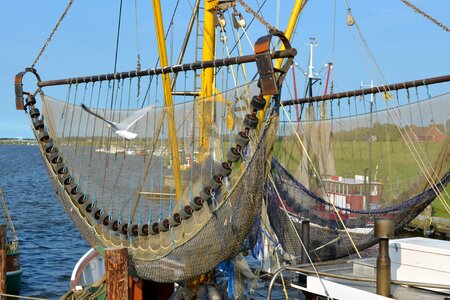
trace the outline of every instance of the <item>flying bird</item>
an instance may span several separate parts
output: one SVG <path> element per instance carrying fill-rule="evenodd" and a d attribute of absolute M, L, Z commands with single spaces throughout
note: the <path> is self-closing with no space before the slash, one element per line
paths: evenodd
<path fill-rule="evenodd" d="M 138 134 L 128 131 L 137 121 L 147 114 L 150 110 L 154 108 L 154 106 L 148 106 L 134 112 L 119 123 L 111 121 L 106 119 L 102 116 L 94 112 L 87 107 L 83 104 L 81 104 L 82 108 L 90 114 L 91 114 L 107 123 L 110 128 L 118 135 L 122 137 L 127 140 L 131 140 L 137 137 Z"/>

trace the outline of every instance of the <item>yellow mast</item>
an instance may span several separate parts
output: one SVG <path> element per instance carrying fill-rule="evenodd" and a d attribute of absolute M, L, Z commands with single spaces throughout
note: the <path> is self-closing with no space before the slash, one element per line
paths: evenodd
<path fill-rule="evenodd" d="M 215 69 L 211 68 L 203 69 L 201 75 L 201 85 L 200 98 L 202 99 L 198 104 L 198 108 L 199 140 L 199 162 L 203 161 L 205 152 L 209 149 L 209 140 L 207 131 L 213 122 L 213 103 L 211 98 L 207 99 L 205 98 L 213 95 L 214 73 Z M 202 49 L 202 61 L 215 59 L 215 24 L 214 19 L 217 6 L 219 2 L 218 0 L 204 0 L 204 21 Z"/>
<path fill-rule="evenodd" d="M 178 143 L 176 131 L 175 121 L 170 79 L 169 74 L 162 74 L 162 80 L 164 91 L 164 101 L 166 109 L 166 114 L 168 122 L 170 148 L 172 159 L 173 175 L 174 177 L 177 201 L 181 201 L 181 180 L 180 161 L 178 147 Z M 167 52 L 164 35 L 164 27 L 162 17 L 161 6 L 159 0 L 152 0 L 153 7 L 155 26 L 157 36 L 158 48 L 160 59 L 160 66 L 163 67 L 168 66 Z"/>

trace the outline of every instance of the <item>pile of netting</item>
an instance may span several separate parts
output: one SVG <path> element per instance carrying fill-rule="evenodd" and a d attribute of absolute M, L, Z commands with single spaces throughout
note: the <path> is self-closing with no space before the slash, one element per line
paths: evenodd
<path fill-rule="evenodd" d="M 374 235 L 373 226 L 376 218 L 388 218 L 393 220 L 397 232 L 406 225 L 428 206 L 436 197 L 436 190 L 431 188 L 408 200 L 386 207 L 369 210 L 356 210 L 338 206 L 332 207 L 327 200 L 313 193 L 293 177 L 278 161 L 273 159 L 271 172 L 274 183 L 268 182 L 268 212 L 271 224 L 285 250 L 292 255 L 301 256 L 302 246 L 298 238 L 301 234 L 301 220 L 310 220 L 310 254 L 312 259 L 318 261 L 336 259 L 356 252 L 349 238 L 350 235 L 358 250 L 365 249 L 375 244 L 377 240 Z M 440 181 L 436 188 L 440 193 L 450 180 L 450 173 L 447 173 Z M 342 224 L 337 216 L 336 209 L 339 212 Z M 348 234 L 344 229 L 345 225 Z"/>

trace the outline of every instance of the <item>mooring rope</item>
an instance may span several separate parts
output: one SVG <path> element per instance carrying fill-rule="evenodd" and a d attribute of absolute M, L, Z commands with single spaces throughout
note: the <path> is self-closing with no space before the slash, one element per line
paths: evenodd
<path fill-rule="evenodd" d="M 10 298 L 24 299 L 37 300 L 48 300 L 45 298 L 41 298 L 26 296 L 20 295 L 16 295 L 4 293 L 0 293 L 0 296 L 4 296 Z"/>

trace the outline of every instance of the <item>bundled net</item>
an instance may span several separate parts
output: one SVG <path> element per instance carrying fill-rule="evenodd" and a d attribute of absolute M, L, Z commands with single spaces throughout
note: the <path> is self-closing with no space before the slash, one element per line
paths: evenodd
<path fill-rule="evenodd" d="M 132 82 L 116 80 L 94 84 L 78 84 L 69 86 L 65 102 L 43 95 L 43 117 L 46 131 L 51 138 L 41 149 L 51 179 L 63 206 L 85 239 L 101 253 L 105 247 L 118 246 L 128 247 L 130 256 L 130 268 L 140 277 L 156 281 L 169 282 L 190 278 L 211 270 L 220 262 L 237 254 L 255 219 L 259 213 L 264 190 L 266 151 L 269 143 L 266 132 L 273 125 L 268 125 L 259 133 L 250 130 L 248 146 L 239 151 L 240 159 L 231 165 L 231 170 L 225 169 L 223 163 L 228 160 L 230 148 L 236 144 L 235 137 L 239 130 L 243 130 L 242 119 L 248 111 L 248 100 L 260 91 L 254 82 L 207 98 L 179 103 L 171 107 L 165 107 L 158 101 L 134 101 Z M 138 135 L 135 139 L 125 139 L 101 118 L 118 124 L 142 110 L 146 113 L 127 130 Z M 170 112 L 174 117 L 180 162 L 180 183 L 178 187 L 169 124 Z M 205 119 L 207 111 L 214 122 L 202 130 L 198 125 L 198 118 Z M 81 107 L 81 103 L 85 104 L 96 116 Z M 199 197 L 208 200 L 203 203 L 194 201 Z M 231 173 L 218 179 L 216 174 Z M 41 133 L 37 132 L 38 140 Z"/>
<path fill-rule="evenodd" d="M 295 256 L 301 255 L 301 220 L 309 219 L 311 224 L 310 243 L 311 258 L 318 261 L 339 258 L 375 244 L 373 228 L 375 218 L 384 217 L 393 220 L 397 231 L 412 220 L 437 197 L 442 207 L 448 211 L 449 197 L 445 187 L 449 181 L 450 130 L 449 107 L 450 93 L 431 98 L 428 87 L 422 89 L 413 89 L 346 99 L 301 105 L 301 121 L 297 120 L 290 107 L 283 107 L 285 116 L 281 123 L 272 163 L 272 180 L 268 182 L 269 216 L 273 228 L 286 251 Z"/>

